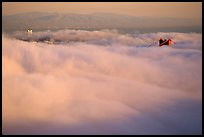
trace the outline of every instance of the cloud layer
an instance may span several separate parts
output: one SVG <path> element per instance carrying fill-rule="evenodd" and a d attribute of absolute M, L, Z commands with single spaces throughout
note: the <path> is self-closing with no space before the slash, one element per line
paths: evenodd
<path fill-rule="evenodd" d="M 116 31 L 105 30 L 101 31 L 65 30 L 54 32 L 40 32 L 33 34 L 35 39 L 38 39 L 46 36 L 63 41 L 59 45 L 40 43 L 31 43 L 22 41 L 2 35 L 2 59 L 3 113 L 3 133 L 6 134 L 201 134 L 202 108 L 201 86 L 202 44 L 201 34 L 191 33 L 153 33 L 136 35 L 124 34 L 120 34 Z M 153 46 L 149 48 L 145 46 L 156 39 L 161 36 L 164 37 L 174 37 L 176 44 L 172 47 L 161 47 Z M 13 35 L 19 38 L 25 35 L 20 32 Z"/>
<path fill-rule="evenodd" d="M 27 34 L 27 32 L 17 31 L 13 33 L 12 32 L 12 37 L 22 40 L 26 40 L 39 41 L 41 42 L 47 40 L 54 41 L 56 45 L 57 44 L 65 44 L 69 43 L 72 44 L 78 42 L 82 42 L 88 44 L 100 45 L 107 46 L 113 45 L 138 46 L 145 46 L 145 47 L 154 43 L 155 43 L 155 45 L 160 37 L 167 38 L 172 38 L 176 43 L 173 48 L 182 48 L 199 49 L 201 50 L 202 37 L 203 36 L 198 33 L 176 33 L 178 32 L 164 33 L 161 32 L 157 33 L 153 33 L 139 34 L 135 30 L 135 33 L 129 34 L 128 33 L 122 34 L 117 30 L 104 30 L 96 31 L 76 30 L 72 30 L 64 29 L 66 30 L 50 31 L 45 31 L 35 32 L 31 35 L 33 36 Z"/>

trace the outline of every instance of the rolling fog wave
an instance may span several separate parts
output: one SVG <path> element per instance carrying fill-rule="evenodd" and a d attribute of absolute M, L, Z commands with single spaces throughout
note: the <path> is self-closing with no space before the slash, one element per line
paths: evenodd
<path fill-rule="evenodd" d="M 12 37 L 22 40 L 44 41 L 53 41 L 60 42 L 63 44 L 70 43 L 72 44 L 77 42 L 81 42 L 89 44 L 102 45 L 111 46 L 109 45 L 114 45 L 137 46 L 151 45 L 152 43 L 157 42 L 160 37 L 167 38 L 165 39 L 171 38 L 175 43 L 174 48 L 189 48 L 200 49 L 201 47 L 202 39 L 202 35 L 198 33 L 181 33 L 175 32 L 167 33 L 161 32 L 155 33 L 137 34 L 139 33 L 127 34 L 129 33 L 124 34 L 120 34 L 120 32 L 116 30 L 106 30 L 106 29 L 98 31 L 76 30 L 70 30 L 66 29 L 68 30 L 48 31 L 43 31 L 33 32 L 31 37 L 27 32 L 19 31 L 17 31 L 13 33 L 12 32 Z"/>
<path fill-rule="evenodd" d="M 38 40 L 44 37 L 65 42 L 58 45 L 52 44 L 27 42 L 19 40 L 27 35 L 21 32 L 17 32 L 10 37 L 3 34 L 2 39 L 2 104 L 3 134 L 202 134 L 202 101 L 201 92 L 202 82 L 201 78 L 202 72 L 202 35 L 195 33 L 152 33 L 136 35 L 124 34 L 123 35 L 114 30 L 93 31 L 75 30 L 63 30 L 55 32 L 37 32 L 32 34 L 33 39 Z M 170 47 L 159 47 L 155 46 L 142 48 L 138 48 L 161 37 L 172 37 L 177 44 Z"/>

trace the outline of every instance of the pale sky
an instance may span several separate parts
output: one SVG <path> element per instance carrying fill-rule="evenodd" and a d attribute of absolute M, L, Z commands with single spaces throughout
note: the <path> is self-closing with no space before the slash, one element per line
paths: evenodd
<path fill-rule="evenodd" d="M 202 18 L 202 2 L 3 2 L 2 7 L 3 13 L 1 14 L 6 15 L 19 13 L 32 12 L 49 12 L 70 13 L 79 13 L 84 14 L 100 12 L 105 12 L 123 14 L 137 16 L 163 17 L 175 17 L 196 18 Z"/>

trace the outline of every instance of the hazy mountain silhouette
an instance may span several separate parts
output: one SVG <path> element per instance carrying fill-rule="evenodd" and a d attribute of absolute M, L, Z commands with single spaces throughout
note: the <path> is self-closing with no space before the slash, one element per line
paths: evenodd
<path fill-rule="evenodd" d="M 181 30 L 194 31 L 201 31 L 202 27 L 202 21 L 198 19 L 176 18 L 171 18 L 163 17 L 159 18 L 151 17 L 139 17 L 123 15 L 116 14 L 110 13 L 102 13 L 86 14 L 64 13 L 51 13 L 33 12 L 28 13 L 24 13 L 4 16 L 2 16 L 2 23 L 3 31 L 7 31 L 24 30 L 30 28 L 38 30 L 47 29 L 61 29 L 65 28 L 78 29 L 88 28 L 103 29 L 127 29 L 150 30 L 156 30 L 160 31 L 164 30 L 171 31 Z"/>

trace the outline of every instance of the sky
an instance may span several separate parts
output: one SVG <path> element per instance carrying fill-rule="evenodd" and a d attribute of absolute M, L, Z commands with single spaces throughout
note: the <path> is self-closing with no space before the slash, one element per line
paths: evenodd
<path fill-rule="evenodd" d="M 128 15 L 139 16 L 161 17 L 175 17 L 196 18 L 202 18 L 202 3 L 200 2 L 58 2 L 24 2 L 3 2 L 2 7 L 3 5 L 3 15 L 7 15 L 19 13 L 32 12 L 50 12 L 71 13 L 75 13 L 86 14 L 100 12 L 106 12 L 122 14 Z"/>

